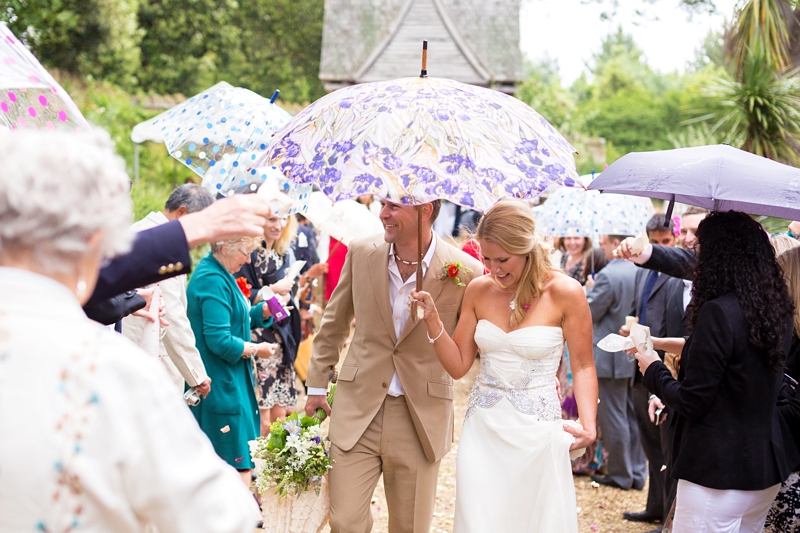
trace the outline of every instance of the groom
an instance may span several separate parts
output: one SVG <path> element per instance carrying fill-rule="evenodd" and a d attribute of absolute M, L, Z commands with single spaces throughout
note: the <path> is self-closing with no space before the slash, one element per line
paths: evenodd
<path fill-rule="evenodd" d="M 444 327 L 452 336 L 465 289 L 444 274 L 445 267 L 458 262 L 473 272 L 468 274 L 463 267 L 458 276 L 464 285 L 483 272 L 481 263 L 435 236 L 431 229 L 440 209 L 440 201 L 413 207 L 383 201 L 380 215 L 385 234 L 352 242 L 339 281 L 326 310 L 316 337 L 306 383 L 309 387 L 306 411 L 311 416 L 319 406 L 329 412 L 325 397 L 330 371 L 338 364 L 343 344 L 350 334 L 351 320 L 356 319 L 355 333 L 339 373 L 330 430 L 332 469 L 330 473 L 331 533 L 367 533 L 372 529 L 371 499 L 379 477 L 383 474 L 389 514 L 389 533 L 428 533 L 432 519 L 440 459 L 449 451 L 453 438 L 453 380 L 439 363 L 423 322 L 412 321 L 407 298 L 414 287 L 417 255 L 418 209 L 422 212 L 424 290 L 433 295 Z"/>

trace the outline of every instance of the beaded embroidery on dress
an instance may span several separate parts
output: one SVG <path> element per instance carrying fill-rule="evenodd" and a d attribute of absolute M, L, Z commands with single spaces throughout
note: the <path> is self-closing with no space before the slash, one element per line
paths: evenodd
<path fill-rule="evenodd" d="M 474 337 L 480 350 L 481 368 L 470 395 L 468 408 L 458 447 L 457 470 L 457 492 L 454 533 L 484 533 L 491 531 L 518 533 L 550 532 L 577 533 L 577 511 L 569 449 L 574 441 L 573 436 L 564 430 L 555 378 L 564 345 L 562 328 L 543 326 L 526 327 L 507 332 L 486 320 L 479 320 Z"/>
<path fill-rule="evenodd" d="M 481 351 L 481 365 L 479 374 L 470 394 L 468 407 L 465 419 L 469 418 L 477 408 L 491 408 L 504 397 L 521 413 L 532 415 L 538 420 L 553 421 L 561 419 L 561 408 L 554 386 L 554 379 L 560 361 L 563 339 L 560 328 L 553 328 L 537 326 L 531 328 L 543 328 L 553 335 L 540 347 L 528 343 L 516 344 L 507 337 L 525 337 L 530 328 L 523 328 L 507 333 L 487 320 L 480 320 L 474 337 Z"/>

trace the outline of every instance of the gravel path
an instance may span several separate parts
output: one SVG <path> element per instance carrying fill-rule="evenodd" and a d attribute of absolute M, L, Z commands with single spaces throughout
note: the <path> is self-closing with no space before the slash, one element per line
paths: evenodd
<path fill-rule="evenodd" d="M 585 476 L 574 476 L 575 483 L 580 533 L 645 533 L 655 528 L 657 524 L 638 524 L 623 520 L 621 513 L 626 510 L 640 511 L 644 509 L 646 498 L 646 488 L 642 491 L 624 491 L 603 486 L 596 488 L 591 487 L 589 478 Z M 452 451 L 442 460 L 437 491 L 437 499 L 431 533 L 450 533 L 453 529 L 453 520 L 456 491 L 455 482 L 456 452 L 470 389 L 475 379 L 479 365 L 477 360 L 470 373 L 455 384 L 455 440 Z M 388 533 L 388 517 L 382 480 L 376 488 L 372 503 L 374 522 L 373 533 Z M 489 533 L 513 533 L 511 532 L 485 532 Z"/>

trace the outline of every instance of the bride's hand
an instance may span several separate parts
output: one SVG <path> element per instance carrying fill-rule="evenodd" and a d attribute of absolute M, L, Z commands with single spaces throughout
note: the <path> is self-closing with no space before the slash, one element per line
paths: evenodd
<path fill-rule="evenodd" d="M 594 443 L 596 439 L 596 432 L 587 430 L 588 429 L 571 424 L 564 424 L 563 429 L 575 437 L 575 442 L 570 446 L 569 450 L 571 451 L 576 449 L 585 448 Z"/>
<path fill-rule="evenodd" d="M 420 291 L 412 290 L 409 297 L 409 305 L 413 302 L 417 302 L 419 309 L 422 309 L 424 313 L 423 320 L 427 323 L 434 324 L 438 328 L 440 322 L 435 304 L 430 294 L 424 291 Z"/>

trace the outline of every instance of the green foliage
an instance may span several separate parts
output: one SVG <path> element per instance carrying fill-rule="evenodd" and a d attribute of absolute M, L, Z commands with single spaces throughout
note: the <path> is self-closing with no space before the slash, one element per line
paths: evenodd
<path fill-rule="evenodd" d="M 77 75 L 103 79 L 127 88 L 133 88 L 137 82 L 136 76 L 140 65 L 140 53 L 139 44 L 142 34 L 137 22 L 138 0 L 1 0 L 0 5 L 0 20 L 6 20 L 16 35 L 22 38 L 44 65 L 51 68 L 58 68 Z"/>
<path fill-rule="evenodd" d="M 630 36 L 620 29 L 603 39 L 600 51 L 594 55 L 592 71 L 594 79 L 590 84 L 584 75 L 574 83 L 571 91 L 578 103 L 570 125 L 572 131 L 579 131 L 592 137 L 606 138 L 607 161 L 612 162 L 618 157 L 632 151 L 644 151 L 671 148 L 670 136 L 679 130 L 687 108 L 691 107 L 699 92 L 692 88 L 693 75 L 662 74 L 652 71 L 642 58 L 642 53 Z"/>
<path fill-rule="evenodd" d="M 711 29 L 707 34 L 701 46 L 695 50 L 694 58 L 689 67 L 696 72 L 701 71 L 707 67 L 712 65 L 721 67 L 727 64 L 725 49 L 725 37 L 723 29 Z"/>
<path fill-rule="evenodd" d="M 525 80 L 517 89 L 516 97 L 526 103 L 538 112 L 555 127 L 560 129 L 565 125 L 575 108 L 574 98 L 570 92 L 562 87 L 558 73 L 558 65 L 554 60 L 546 59 L 536 64 L 526 63 L 525 69 L 528 73 Z"/>
<path fill-rule="evenodd" d="M 724 114 L 713 113 L 714 118 L 719 118 L 712 129 L 721 131 L 737 141 L 736 145 L 749 152 L 796 166 L 800 161 L 798 150 L 800 146 L 800 68 L 782 74 L 778 73 L 765 51 L 757 47 L 749 50 L 740 80 L 721 77 L 707 87 L 705 93 L 711 101 L 716 102 L 725 110 Z"/>
<path fill-rule="evenodd" d="M 0 20 L 8 21 L 12 30 L 25 41 L 46 67 L 59 69 L 81 78 L 89 77 L 112 83 L 126 89 L 165 94 L 195 94 L 222 80 L 237 86 L 242 86 L 268 97 L 277 89 L 281 89 L 283 101 L 300 103 L 314 100 L 326 93 L 318 77 L 321 47 L 324 0 L 115 0 L 0 0 Z"/>
<path fill-rule="evenodd" d="M 745 4 L 738 15 L 729 36 L 730 55 L 736 77 L 741 79 L 748 67 L 748 59 L 751 50 L 759 50 L 760 60 L 766 62 L 768 67 L 778 72 L 786 71 L 791 63 L 789 55 L 789 35 L 787 26 L 786 15 L 791 12 L 796 2 L 788 0 L 749 0 Z"/>

